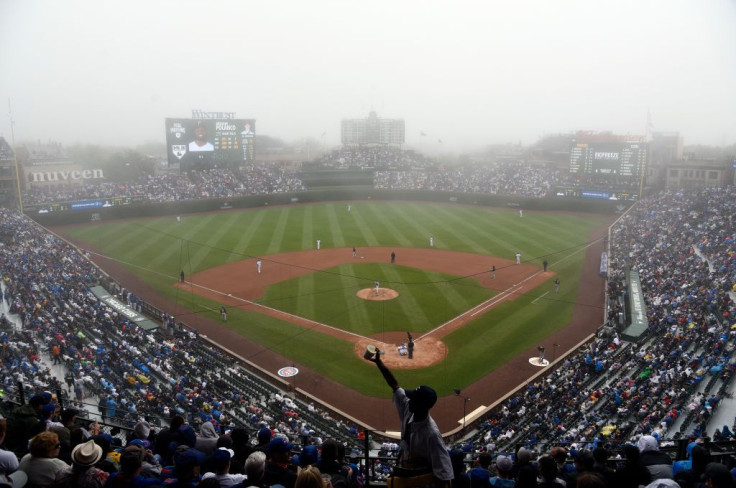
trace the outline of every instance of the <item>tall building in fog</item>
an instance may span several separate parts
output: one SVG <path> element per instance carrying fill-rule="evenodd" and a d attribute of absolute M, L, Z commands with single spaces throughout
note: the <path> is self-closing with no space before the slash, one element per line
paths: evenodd
<path fill-rule="evenodd" d="M 343 119 L 341 122 L 341 141 L 343 145 L 402 145 L 405 141 L 405 124 L 403 119 L 387 119 L 379 118 L 375 111 L 371 111 L 367 118 L 359 119 Z"/>

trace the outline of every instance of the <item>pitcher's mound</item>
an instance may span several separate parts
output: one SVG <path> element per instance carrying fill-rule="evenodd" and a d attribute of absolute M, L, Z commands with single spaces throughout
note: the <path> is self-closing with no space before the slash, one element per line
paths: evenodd
<path fill-rule="evenodd" d="M 385 288 L 381 288 L 379 287 L 377 291 L 376 288 L 368 288 L 358 291 L 356 295 L 360 298 L 367 300 L 377 300 L 375 301 L 389 300 L 393 299 L 399 296 L 399 294 L 396 290 Z"/>
<path fill-rule="evenodd" d="M 401 355 L 398 346 L 406 341 L 406 334 L 402 332 L 390 332 L 375 335 L 369 338 L 360 338 L 354 345 L 354 351 L 356 355 L 365 361 L 363 354 L 367 345 L 372 344 L 382 351 L 382 360 L 390 369 L 419 369 L 429 367 L 442 361 L 448 353 L 448 348 L 441 340 L 431 337 L 424 337 L 416 340 L 412 360 L 408 359 L 408 355 Z"/>

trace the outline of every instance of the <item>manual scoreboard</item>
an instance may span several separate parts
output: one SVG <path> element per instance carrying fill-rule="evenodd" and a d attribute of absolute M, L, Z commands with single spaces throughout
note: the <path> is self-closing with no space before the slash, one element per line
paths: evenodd
<path fill-rule="evenodd" d="M 648 155 L 647 143 L 639 142 L 632 143 L 620 142 L 593 143 L 577 142 L 572 145 L 570 152 L 570 173 L 612 175 L 638 177 L 646 166 Z"/>

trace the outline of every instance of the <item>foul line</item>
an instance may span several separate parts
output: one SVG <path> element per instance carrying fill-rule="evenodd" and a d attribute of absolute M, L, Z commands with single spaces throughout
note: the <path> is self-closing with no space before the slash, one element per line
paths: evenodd
<path fill-rule="evenodd" d="M 469 310 L 458 315 L 419 337 L 417 341 L 429 336 L 436 332 L 453 323 L 460 320 L 467 315 L 474 317 L 486 311 L 516 292 L 521 289 L 523 284 L 535 277 L 544 271 L 539 270 L 521 281 L 504 290 L 497 295 L 477 305 Z M 557 264 L 588 248 L 593 245 L 596 241 L 590 243 L 571 253 L 553 264 Z M 537 298 L 541 298 L 549 292 Z"/>
<path fill-rule="evenodd" d="M 532 304 L 536 304 L 537 301 L 541 299 L 545 296 L 551 292 L 548 291 L 546 292 L 531 302 Z"/>
<path fill-rule="evenodd" d="M 369 339 L 367 337 L 326 324 L 317 322 L 310 319 L 260 304 L 246 299 L 229 294 L 201 285 L 192 282 L 184 281 L 192 286 L 218 294 L 226 298 L 234 299 L 257 308 L 268 310 L 279 315 L 286 316 L 297 320 L 306 322 L 315 326 L 319 326 L 327 328 L 340 333 L 364 339 Z"/>

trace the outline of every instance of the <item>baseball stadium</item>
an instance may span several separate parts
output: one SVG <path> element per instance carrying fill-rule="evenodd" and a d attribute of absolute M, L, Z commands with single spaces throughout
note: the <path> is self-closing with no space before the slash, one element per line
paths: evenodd
<path fill-rule="evenodd" d="M 169 217 L 62 227 L 58 232 L 92 254 L 93 259 L 115 276 L 126 276 L 120 283 L 147 298 L 154 292 L 166 310 L 230 351 L 274 373 L 282 366 L 296 365 L 299 371 L 292 384 L 357 419 L 369 429 L 389 430 L 390 391 L 362 355 L 368 343 L 380 348 L 402 384 L 432 384 L 442 397 L 438 422 L 448 432 L 460 426 L 463 417 L 452 389 L 461 389 L 470 396 L 469 411 L 486 408 L 540 370 L 527 362 L 541 343 L 561 354 L 590 336 L 603 321 L 603 279 L 599 273 L 600 257 L 610 217 L 556 212 L 526 212 L 521 219 L 518 211 L 426 203 L 362 202 L 282 206 L 263 209 L 186 215 L 179 220 Z M 399 346 L 407 341 L 407 331 L 415 338 L 413 359 L 399 355 Z M 554 293 L 553 279 L 569 285 Z M 220 321 L 220 307 L 228 309 L 227 322 Z M 515 262 L 516 251 L 522 254 L 521 264 Z M 258 273 L 256 259 L 262 260 L 262 271 Z M 180 269 L 186 276 L 180 283 Z"/>
<path fill-rule="evenodd" d="M 736 488 L 736 69 L 735 0 L 701 2 L 469 1 L 165 2 L 0 1 L 0 94 L 6 109 L 0 121 L 0 488 Z"/>
<path fill-rule="evenodd" d="M 644 186 L 647 151 L 633 151 L 643 143 L 586 133 L 570 137 L 567 164 L 582 174 L 507 159 L 493 163 L 446 168 L 420 154 L 386 144 L 351 144 L 304 163 L 299 170 L 245 161 L 240 151 L 222 168 L 200 157 L 185 164 L 187 145 L 171 144 L 170 170 L 141 180 L 53 186 L 58 178 L 96 179 L 104 174 L 71 162 L 46 166 L 24 161 L 23 212 L 2 209 L 3 263 L 3 338 L 7 352 L 3 415 L 10 417 L 9 445 L 20 454 L 30 433 L 20 430 L 23 409 L 33 406 L 72 412 L 76 421 L 122 445 L 136 438 L 155 442 L 156 431 L 168 432 L 186 444 L 211 434 L 230 442 L 233 435 L 247 452 L 277 444 L 293 455 L 301 448 L 337 442 L 347 449 L 362 483 L 383 483 L 392 476 L 403 429 L 396 417 L 396 392 L 432 392 L 431 417 L 446 446 L 472 464 L 481 453 L 494 453 L 503 466 L 505 452 L 557 452 L 569 466 L 578 458 L 569 453 L 603 447 L 610 453 L 633 441 L 659 443 L 669 459 L 682 459 L 687 444 L 706 437 L 726 453 L 733 440 L 727 424 L 733 410 L 733 222 L 733 185 L 657 191 Z M 247 119 L 247 156 L 255 153 L 255 120 Z M 207 124 L 166 119 L 178 132 Z M 614 168 L 613 179 L 588 172 Z M 635 163 L 635 177 L 619 177 Z"/>

